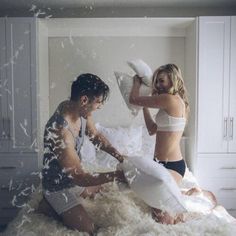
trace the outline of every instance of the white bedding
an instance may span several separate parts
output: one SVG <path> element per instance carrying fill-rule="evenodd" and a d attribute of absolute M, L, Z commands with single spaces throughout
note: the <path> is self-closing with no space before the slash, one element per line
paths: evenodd
<path fill-rule="evenodd" d="M 94 200 L 85 199 L 83 204 L 94 221 L 99 227 L 98 236 L 150 236 L 159 235 L 164 236 L 189 235 L 193 236 L 214 235 L 236 236 L 236 220 L 228 214 L 226 210 L 221 206 L 217 206 L 213 211 L 210 211 L 211 204 L 207 199 L 200 195 L 185 198 L 186 202 L 189 207 L 190 212 L 185 214 L 185 218 L 186 222 L 173 225 L 162 225 L 155 222 L 151 216 L 150 208 L 129 189 L 123 185 L 118 185 L 115 183 L 105 184 L 105 189 L 102 194 L 98 194 Z M 11 236 L 15 235 L 22 236 L 47 235 L 63 236 L 66 235 L 87 235 L 82 233 L 68 229 L 61 224 L 48 217 L 35 213 L 34 210 L 42 196 L 40 186 L 33 194 L 30 202 L 22 209 L 17 217 L 9 224 L 7 229 L 2 235 Z M 181 189 L 186 190 L 198 186 L 196 180 L 188 169 L 181 185 Z M 153 144 L 149 145 L 146 141 L 142 146 L 142 152 L 151 154 L 153 148 Z M 114 168 L 116 162 L 107 160 L 107 168 Z M 95 161 L 92 157 L 90 162 L 84 163 L 88 169 L 91 168 L 91 163 Z M 97 168 L 102 168 L 97 164 Z M 104 168 L 104 162 L 102 164 Z"/>
<path fill-rule="evenodd" d="M 104 192 L 93 200 L 88 199 L 84 200 L 84 205 L 96 224 L 100 227 L 98 235 L 111 236 L 115 235 L 126 236 L 133 236 L 172 235 L 220 235 L 218 236 L 229 235 L 236 236 L 236 220 L 230 216 L 223 207 L 219 206 L 212 212 L 204 211 L 204 207 L 207 209 L 208 204 L 204 198 L 199 197 L 198 201 L 200 206 L 203 206 L 203 213 L 199 212 L 190 212 L 185 215 L 186 222 L 175 225 L 162 225 L 157 223 L 152 219 L 149 207 L 142 201 L 131 191 L 121 186 L 120 188 L 114 183 L 104 185 L 108 192 Z M 15 235 L 22 236 L 47 235 L 55 235 L 59 236 L 66 235 L 86 235 L 81 233 L 74 231 L 68 229 L 61 224 L 48 217 L 38 214 L 37 214 L 29 209 L 36 207 L 41 197 L 40 188 L 34 194 L 32 199 L 26 207 L 20 211 L 20 213 L 14 221 L 10 223 L 4 235 L 11 236 Z M 186 181 L 183 182 L 183 189 L 185 186 L 185 182 L 188 188 L 193 177 L 189 171 L 186 177 Z M 191 186 L 195 186 L 194 182 Z M 194 198 L 190 199 L 194 202 Z"/>

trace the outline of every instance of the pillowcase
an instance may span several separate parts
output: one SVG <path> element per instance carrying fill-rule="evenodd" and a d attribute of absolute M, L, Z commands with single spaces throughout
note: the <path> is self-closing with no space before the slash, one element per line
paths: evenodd
<path fill-rule="evenodd" d="M 128 108 L 133 116 L 136 116 L 141 108 L 143 107 L 139 106 L 136 106 L 129 103 L 129 97 L 133 84 L 133 77 L 125 73 L 121 72 L 114 72 L 115 76 L 117 80 L 118 86 L 122 95 L 123 98 Z M 142 84 L 140 88 L 140 95 L 143 96 L 147 96 L 151 93 L 151 89 L 143 84 Z"/>
<path fill-rule="evenodd" d="M 97 130 L 103 134 L 109 141 L 121 154 L 128 155 L 136 155 L 140 154 L 142 147 L 142 126 L 125 128 L 121 127 L 113 128 L 108 128 L 101 126 L 98 122 L 96 125 Z M 111 156 L 108 154 L 107 154 L 107 155 Z"/>
<path fill-rule="evenodd" d="M 126 155 L 140 155 L 142 147 L 142 126 L 125 128 L 120 127 L 114 128 L 108 128 L 101 126 L 98 122 L 96 125 L 97 130 L 103 134 L 109 141 L 121 154 Z M 103 168 L 106 168 L 115 170 L 118 163 L 119 163 L 118 160 L 109 154 L 101 150 L 97 150 L 96 153 L 96 157 L 97 157 L 96 161 L 97 165 Z"/>
<path fill-rule="evenodd" d="M 143 125 L 142 130 L 142 149 L 141 156 L 145 155 L 145 158 L 153 159 L 155 147 L 156 139 L 156 135 L 149 135 L 146 125 Z"/>
<path fill-rule="evenodd" d="M 144 157 L 136 156 L 127 156 L 126 160 L 118 165 L 123 171 L 129 185 L 134 192 L 150 206 L 156 208 L 166 211 L 170 213 L 182 213 L 187 211 L 186 208 L 183 197 L 181 193 L 180 189 L 174 179 L 171 175 L 167 169 L 160 164 L 150 159 Z"/>
<path fill-rule="evenodd" d="M 142 81 L 146 86 L 151 87 L 152 87 L 152 78 L 153 74 L 152 70 L 144 61 L 140 59 L 136 59 L 136 60 L 127 61 L 128 65 L 133 69 L 138 76 L 142 78 Z"/>
<path fill-rule="evenodd" d="M 87 162 L 91 163 L 95 161 L 96 159 L 96 151 L 95 147 L 86 135 L 84 137 L 84 141 L 80 151 L 81 159 L 83 162 Z"/>

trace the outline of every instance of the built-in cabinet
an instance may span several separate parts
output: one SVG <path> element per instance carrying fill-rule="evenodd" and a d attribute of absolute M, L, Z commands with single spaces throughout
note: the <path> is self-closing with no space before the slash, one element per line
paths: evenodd
<path fill-rule="evenodd" d="M 0 18 L 0 110 L 0 201 L 0 218 L 1 224 L 7 221 L 17 212 L 18 208 L 12 204 L 12 199 L 22 188 L 26 187 L 25 183 L 31 172 L 37 170 L 38 164 L 38 149 L 37 145 L 38 141 L 38 107 L 37 98 L 38 94 L 37 85 L 37 22 L 35 18 Z"/>
<path fill-rule="evenodd" d="M 21 152 L 33 152 L 37 144 L 37 92 L 36 86 L 37 82 L 36 55 L 36 20 L 32 18 L 2 18 L 1 21 L 1 37 L 0 41 L 1 47 L 1 75 L 0 79 L 1 87 L 1 112 L 0 117 L 1 135 L 0 137 L 1 153 L 6 152 L 10 153 Z"/>
<path fill-rule="evenodd" d="M 235 48 L 236 30 L 235 17 L 200 17 L 199 22 L 199 61 L 198 114 L 198 153 L 227 153 L 236 152 L 236 138 L 235 134 L 236 128 L 235 122 L 236 118 L 236 94 L 234 91 L 236 87 L 236 61 L 235 57 L 236 52 Z"/>
<path fill-rule="evenodd" d="M 6 63 L 6 30 L 5 19 L 0 19 L 0 27 L 1 31 L 0 38 L 0 133 L 0 151 L 3 152 L 8 150 L 8 142 L 7 137 L 9 132 L 10 131 L 6 128 L 9 127 L 9 123 L 7 111 L 8 102 L 7 99 L 7 93 L 8 89 L 6 86 L 7 82 L 6 77 L 6 71 L 5 67 Z"/>
<path fill-rule="evenodd" d="M 231 29 L 230 48 L 230 77 L 229 102 L 229 114 L 228 118 L 229 120 L 229 134 L 228 132 L 229 138 L 229 149 L 228 147 L 229 152 L 231 152 L 236 153 L 236 95 L 235 91 L 236 85 L 236 16 L 232 16 L 234 17 L 231 17 Z"/>
<path fill-rule="evenodd" d="M 197 176 L 201 186 L 212 191 L 216 194 L 218 201 L 228 209 L 232 215 L 236 215 L 236 180 L 235 182 L 236 171 L 236 95 L 235 91 L 236 87 L 236 16 L 229 16 L 225 17 L 199 17 L 199 61 L 197 107 L 197 162 Z"/>

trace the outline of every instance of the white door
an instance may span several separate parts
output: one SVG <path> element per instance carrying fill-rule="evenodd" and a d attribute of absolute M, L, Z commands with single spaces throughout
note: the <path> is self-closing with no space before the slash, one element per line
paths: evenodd
<path fill-rule="evenodd" d="M 199 17 L 199 73 L 198 96 L 198 153 L 212 153 L 227 152 L 228 147 L 227 136 L 228 101 L 229 77 L 229 59 L 230 27 L 230 17 Z"/>
<path fill-rule="evenodd" d="M 231 67 L 230 74 L 230 104 L 229 123 L 229 152 L 236 152 L 236 16 L 232 16 L 234 17 L 231 17 L 231 54 L 230 69 Z"/>
<path fill-rule="evenodd" d="M 8 110 L 10 121 L 10 131 L 9 152 L 28 151 L 33 152 L 33 150 L 37 129 L 36 110 L 37 106 L 36 99 L 37 95 L 36 86 L 36 60 L 35 62 L 36 55 L 35 20 L 27 18 L 8 18 L 6 21 L 7 55 L 7 60 L 11 63 L 7 70 L 7 74 L 11 90 L 8 101 Z"/>
<path fill-rule="evenodd" d="M 0 32 L 1 30 L 0 37 L 0 152 L 7 152 L 8 148 L 8 144 L 9 126 L 9 121 L 7 111 L 7 100 L 8 86 L 6 76 L 6 69 L 7 65 L 6 60 L 6 49 L 5 28 L 5 20 L 4 18 L 0 18 Z"/>

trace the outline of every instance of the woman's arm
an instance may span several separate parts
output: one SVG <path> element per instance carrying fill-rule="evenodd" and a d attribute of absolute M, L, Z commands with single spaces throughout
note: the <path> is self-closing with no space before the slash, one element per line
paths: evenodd
<path fill-rule="evenodd" d="M 156 95 L 150 96 L 141 96 L 139 95 L 139 91 L 141 84 L 141 78 L 137 77 L 139 76 L 134 76 L 134 79 L 133 86 L 130 93 L 129 101 L 131 104 L 140 106 L 144 107 L 155 108 L 167 109 L 170 103 L 171 95 L 167 94 Z"/>
<path fill-rule="evenodd" d="M 143 113 L 145 122 L 149 135 L 152 135 L 156 134 L 157 129 L 157 125 L 156 124 L 153 120 L 150 114 L 150 113 L 149 109 L 144 107 L 143 109 Z"/>

